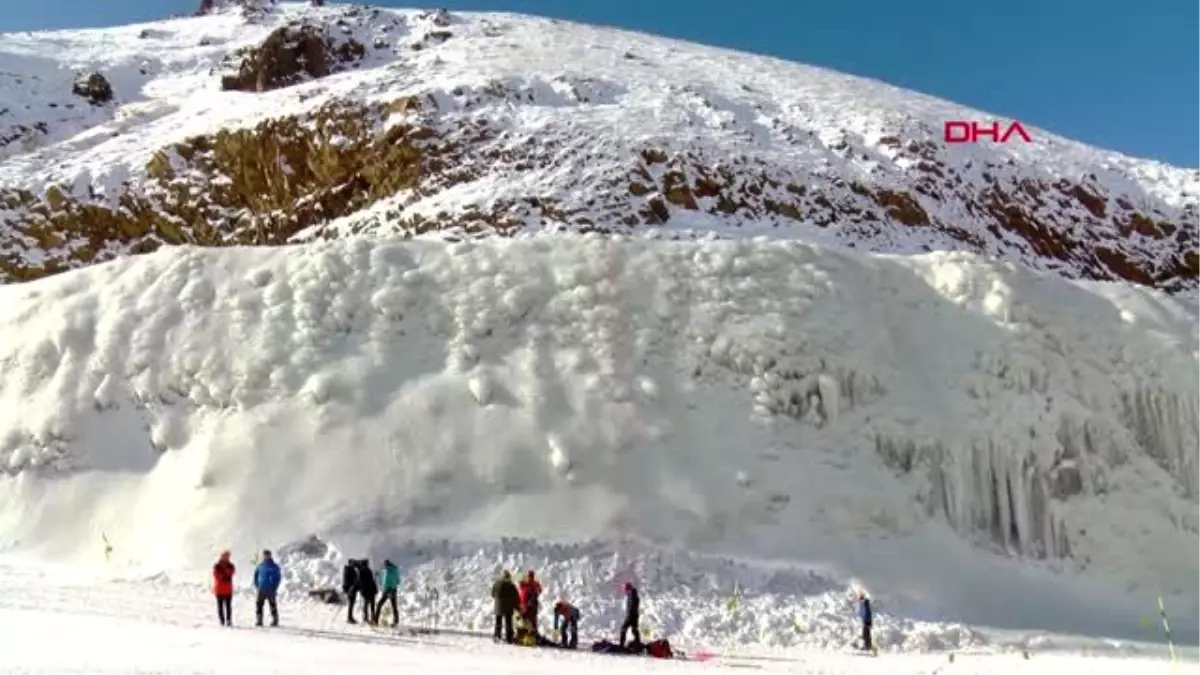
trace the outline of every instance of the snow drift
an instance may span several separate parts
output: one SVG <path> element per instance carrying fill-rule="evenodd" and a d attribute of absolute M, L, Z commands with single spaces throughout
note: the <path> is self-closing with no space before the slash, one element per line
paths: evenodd
<path fill-rule="evenodd" d="M 354 240 L 271 249 L 174 248 L 0 290 L 0 538 L 35 555 L 99 561 L 106 540 L 121 560 L 168 569 L 204 567 L 220 546 L 245 552 L 317 536 L 355 550 L 410 553 L 432 540 L 486 578 L 495 564 L 526 564 L 504 537 L 538 538 L 524 549 L 536 560 L 558 560 L 576 592 L 603 592 L 604 583 L 583 573 L 603 555 L 637 553 L 647 564 L 609 570 L 687 587 L 686 570 L 702 552 L 777 560 L 789 573 L 758 575 L 754 594 L 792 573 L 785 596 L 798 603 L 809 592 L 835 597 L 852 576 L 876 589 L 881 611 L 1014 625 L 1020 620 L 1112 629 L 1132 624 L 1159 592 L 1194 619 L 1197 612 L 1197 334 L 1195 310 L 1153 290 L 1066 281 L 963 254 L 939 253 L 913 258 L 844 253 L 792 242 L 647 243 L 588 236 L 456 244 Z M 687 606 L 712 605 L 739 573 L 726 569 L 659 609 L 665 625 L 683 626 Z M 686 546 L 690 562 L 646 554 Z M 475 603 L 482 579 L 462 591 Z"/>

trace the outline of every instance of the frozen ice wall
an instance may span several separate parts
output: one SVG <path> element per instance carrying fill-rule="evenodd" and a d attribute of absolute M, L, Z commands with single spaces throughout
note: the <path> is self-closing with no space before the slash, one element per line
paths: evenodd
<path fill-rule="evenodd" d="M 908 258 L 841 253 L 792 242 L 655 243 L 569 236 L 455 245 L 356 240 L 267 250 L 173 249 L 0 290 L 0 536 L 50 555 L 96 556 L 101 533 L 131 558 L 165 562 L 205 558 L 218 546 L 323 537 L 427 536 L 494 541 L 505 535 L 583 540 L 630 537 L 691 547 L 832 563 L 857 572 L 863 547 L 892 551 L 891 567 L 927 568 L 928 543 L 948 532 L 986 550 L 1096 575 L 1114 586 L 1197 596 L 1197 335 L 1195 310 L 1145 289 L 1071 283 L 955 253 Z"/>

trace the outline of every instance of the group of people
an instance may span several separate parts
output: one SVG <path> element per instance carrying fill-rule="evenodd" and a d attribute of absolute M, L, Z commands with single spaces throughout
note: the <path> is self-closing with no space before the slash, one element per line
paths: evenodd
<path fill-rule="evenodd" d="M 255 609 L 257 626 L 263 626 L 264 618 L 264 605 L 268 606 L 271 614 L 271 626 L 278 626 L 279 620 L 277 593 L 282 580 L 282 573 L 280 567 L 274 560 L 270 550 L 263 550 L 259 561 L 253 573 L 253 585 L 256 592 Z M 217 603 L 219 623 L 223 626 L 233 626 L 232 600 L 234 589 L 234 578 L 236 567 L 231 559 L 231 552 L 227 550 L 221 553 L 219 559 L 213 566 L 213 588 Z"/>
<path fill-rule="evenodd" d="M 399 618 L 397 595 L 401 580 L 400 569 L 390 560 L 384 560 L 377 579 L 367 559 L 349 559 L 343 569 L 343 577 L 342 590 L 347 599 L 347 623 L 355 624 L 354 610 L 357 599 L 361 598 L 363 622 L 372 625 L 378 625 L 382 609 L 386 603 L 390 603 L 393 628 L 398 626 Z"/>
<path fill-rule="evenodd" d="M 492 587 L 491 594 L 494 601 L 494 640 L 510 643 L 538 644 L 544 641 L 538 630 L 538 620 L 542 587 L 533 570 L 527 571 L 525 578 L 518 583 L 514 583 L 511 572 L 505 570 Z M 578 626 L 582 615 L 578 608 L 561 597 L 553 606 L 553 627 L 559 634 L 559 645 L 564 648 L 576 649 L 578 644 Z M 624 647 L 628 633 L 632 631 L 634 643 L 642 643 L 639 627 L 640 611 L 640 596 L 637 588 L 627 581 L 622 588 L 626 598 L 625 615 L 620 632 L 620 645 Z M 519 621 L 519 627 L 514 631 L 514 616 Z"/>
<path fill-rule="evenodd" d="M 542 587 L 533 569 L 518 583 L 514 583 L 511 573 L 505 570 L 491 588 L 495 614 L 494 638 L 509 643 L 538 644 L 546 641 L 537 630 Z M 344 567 L 342 589 L 347 599 L 347 623 L 356 624 L 354 611 L 357 600 L 361 599 L 363 623 L 378 625 L 385 603 L 390 603 L 393 628 L 399 623 L 397 595 L 401 580 L 400 570 L 391 560 L 385 560 L 377 578 L 367 559 L 349 559 Z M 269 608 L 272 626 L 279 626 L 277 593 L 282 581 L 282 572 L 269 550 L 263 550 L 253 573 L 253 584 L 256 594 L 255 606 L 256 626 L 264 626 L 264 607 Z M 231 559 L 231 551 L 225 550 L 212 568 L 214 594 L 216 598 L 219 622 L 223 626 L 233 626 L 232 601 L 236 568 Z M 559 646 L 576 650 L 581 611 L 561 597 L 553 606 L 553 628 L 560 634 Z M 620 629 L 619 646 L 625 647 L 628 632 L 633 634 L 633 644 L 640 644 L 640 593 L 632 583 L 626 582 L 623 587 L 625 598 L 625 617 Z M 853 599 L 858 601 L 862 629 L 862 649 L 872 651 L 872 610 L 869 598 L 863 590 L 857 588 Z M 514 631 L 514 617 L 519 621 L 518 629 Z"/>
<path fill-rule="evenodd" d="M 399 569 L 389 560 L 385 560 L 378 579 L 366 559 L 351 559 L 346 564 L 343 574 L 343 590 L 348 602 L 347 622 L 355 624 L 354 611 L 357 598 L 362 598 L 363 622 L 377 626 L 384 603 L 390 602 L 393 627 L 398 625 L 399 617 L 397 594 L 401 577 Z M 272 626 L 278 626 L 279 620 L 277 593 L 282 581 L 282 571 L 269 550 L 263 550 L 253 574 L 253 585 L 256 592 L 255 610 L 257 627 L 264 625 L 264 609 L 269 609 Z M 219 624 L 223 626 L 233 626 L 232 602 L 236 569 L 230 551 L 224 550 L 212 568 L 214 594 L 216 598 Z"/>

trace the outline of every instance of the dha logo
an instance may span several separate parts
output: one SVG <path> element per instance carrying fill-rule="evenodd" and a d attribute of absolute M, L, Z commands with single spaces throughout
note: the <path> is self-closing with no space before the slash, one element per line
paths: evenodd
<path fill-rule="evenodd" d="M 944 122 L 944 142 L 949 143 L 978 143 L 981 137 L 990 137 L 992 142 L 1007 143 L 1014 134 L 1018 134 L 1027 144 L 1032 141 L 1031 137 L 1019 122 L 1013 121 L 1001 135 L 999 122 L 994 121 L 987 125 L 982 125 L 977 122 L 964 120 L 953 120 Z"/>

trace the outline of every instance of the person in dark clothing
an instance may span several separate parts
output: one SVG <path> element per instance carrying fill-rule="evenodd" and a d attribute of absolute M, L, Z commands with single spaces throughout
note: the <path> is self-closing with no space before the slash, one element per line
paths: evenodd
<path fill-rule="evenodd" d="M 359 561 L 357 580 L 357 589 L 363 603 L 363 622 L 373 625 L 377 624 L 378 618 L 376 611 L 376 597 L 378 593 L 378 587 L 374 573 L 371 569 L 368 560 L 363 559 Z"/>
<path fill-rule="evenodd" d="M 254 576 L 254 586 L 257 592 L 256 603 L 256 626 L 263 626 L 263 605 L 268 603 L 272 617 L 271 626 L 278 626 L 279 617 L 276 599 L 277 592 L 282 582 L 282 576 L 280 568 L 274 560 L 269 550 L 263 550 L 262 555 L 262 560 L 255 569 Z"/>
<path fill-rule="evenodd" d="M 561 600 L 554 605 L 554 628 L 560 631 L 560 643 L 563 648 L 576 649 L 578 641 L 578 625 L 581 615 L 577 607 L 565 601 Z M 560 629 L 560 619 L 562 624 Z"/>
<path fill-rule="evenodd" d="M 231 560 L 231 551 L 223 551 L 217 563 L 215 563 L 212 570 L 214 583 L 213 589 L 217 601 L 219 621 L 222 626 L 232 626 L 232 612 L 233 580 L 236 569 Z"/>
<path fill-rule="evenodd" d="M 857 596 L 859 603 L 859 616 L 862 622 L 862 649 L 866 651 L 873 651 L 871 631 L 873 617 L 870 599 L 863 590 L 859 590 Z"/>
<path fill-rule="evenodd" d="M 641 644 L 641 639 L 639 626 L 640 618 L 640 596 L 637 588 L 627 581 L 624 585 L 624 590 L 626 597 L 626 606 L 625 617 L 620 630 L 620 646 L 624 647 L 626 643 L 626 633 L 631 630 L 635 644 Z"/>
<path fill-rule="evenodd" d="M 347 623 L 352 624 L 357 623 L 354 617 L 354 610 L 358 593 L 358 577 L 359 571 L 358 566 L 360 561 L 355 559 L 349 559 L 343 569 L 343 578 L 342 589 L 347 598 Z"/>
<path fill-rule="evenodd" d="M 515 639 L 513 624 L 513 615 L 517 608 L 519 601 L 519 593 L 509 571 L 505 570 L 501 578 L 494 583 L 491 590 L 491 594 L 494 600 L 495 621 L 494 636 L 496 640 L 500 640 L 502 624 L 504 631 L 504 641 L 511 645 Z"/>

